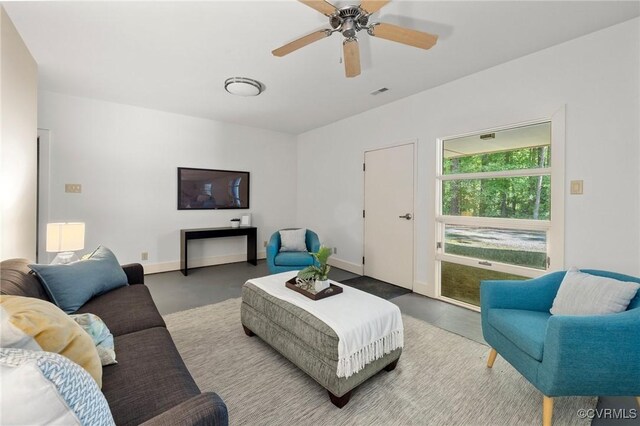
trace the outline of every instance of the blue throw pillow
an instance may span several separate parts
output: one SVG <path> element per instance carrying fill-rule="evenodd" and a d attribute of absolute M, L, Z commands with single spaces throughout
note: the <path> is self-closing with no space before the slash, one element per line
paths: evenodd
<path fill-rule="evenodd" d="M 112 334 L 101 318 L 94 314 L 88 313 L 81 314 L 73 314 L 69 316 L 83 328 L 92 339 L 96 347 L 102 366 L 117 364 L 115 350 L 114 339 Z"/>
<path fill-rule="evenodd" d="M 68 264 L 56 265 L 30 264 L 29 266 L 40 280 L 52 301 L 66 313 L 73 313 L 93 297 L 122 286 L 128 285 L 127 277 L 115 256 L 108 248 L 101 246 L 91 254 L 89 258 Z"/>

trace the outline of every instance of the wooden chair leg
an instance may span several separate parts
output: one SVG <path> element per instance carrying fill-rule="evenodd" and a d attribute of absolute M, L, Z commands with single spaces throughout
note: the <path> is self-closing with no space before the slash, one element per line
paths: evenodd
<path fill-rule="evenodd" d="M 492 368 L 497 356 L 497 352 L 495 349 L 491 348 L 487 362 L 487 366 L 488 368 Z"/>
<path fill-rule="evenodd" d="M 242 324 L 244 332 L 247 336 L 251 337 L 255 335 L 250 329 L 243 325 Z"/>
<path fill-rule="evenodd" d="M 543 426 L 551 426 L 552 424 L 553 410 L 553 398 L 545 396 L 543 396 Z"/>

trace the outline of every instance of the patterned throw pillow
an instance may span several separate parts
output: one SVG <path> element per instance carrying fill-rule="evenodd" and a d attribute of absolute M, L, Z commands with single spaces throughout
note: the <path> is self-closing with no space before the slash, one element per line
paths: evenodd
<path fill-rule="evenodd" d="M 95 380 L 100 388 L 102 383 L 102 368 L 99 356 L 91 337 L 72 319 L 55 305 L 51 303 L 40 299 L 28 297 L 0 295 L 0 348 L 19 348 L 52 352 L 61 354 L 87 370 Z"/>
<path fill-rule="evenodd" d="M 293 230 L 279 230 L 281 240 L 281 244 L 280 251 L 298 251 L 307 252 L 306 241 L 306 229 L 297 229 Z"/>
<path fill-rule="evenodd" d="M 0 373 L 5 391 L 0 399 L 0 424 L 52 424 L 109 426 L 115 424 L 107 402 L 96 383 L 86 371 L 63 356 L 54 353 L 13 348 L 1 348 L 0 353 Z"/>
<path fill-rule="evenodd" d="M 102 366 L 105 366 L 117 363 L 116 358 L 114 340 L 113 336 L 104 322 L 97 315 L 89 313 L 71 315 L 69 316 L 86 331 L 92 339 L 98 352 Z"/>

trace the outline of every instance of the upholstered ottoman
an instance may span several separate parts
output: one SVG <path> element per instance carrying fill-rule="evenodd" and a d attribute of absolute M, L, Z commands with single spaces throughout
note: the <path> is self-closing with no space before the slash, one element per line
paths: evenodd
<path fill-rule="evenodd" d="M 256 335 L 309 375 L 328 391 L 332 403 L 340 408 L 348 403 L 353 389 L 383 369 L 390 372 L 395 368 L 402 351 L 401 347 L 393 350 L 381 357 L 370 362 L 354 374 L 344 377 L 337 377 L 339 336 L 331 327 L 304 309 L 272 295 L 257 286 L 250 279 L 242 288 L 241 320 L 245 333 L 249 336 Z M 336 302 L 343 294 L 330 297 Z M 284 288 L 286 279 L 281 279 Z M 344 306 L 345 310 L 349 311 L 349 306 Z M 271 277 L 281 276 L 286 274 L 279 274 Z"/>

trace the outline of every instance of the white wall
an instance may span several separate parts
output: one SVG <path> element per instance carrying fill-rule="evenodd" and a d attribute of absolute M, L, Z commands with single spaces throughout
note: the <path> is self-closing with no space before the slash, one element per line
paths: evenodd
<path fill-rule="evenodd" d="M 640 275 L 640 182 L 639 83 L 640 19 L 635 19 L 507 63 L 300 135 L 298 151 L 298 225 L 316 229 L 325 243 L 338 248 L 337 260 L 350 264 L 356 269 L 361 266 L 363 243 L 362 211 L 363 201 L 363 151 L 408 139 L 418 139 L 418 196 L 415 210 L 417 247 L 414 290 L 425 294 L 434 295 L 435 209 L 436 138 L 443 137 L 550 116 L 566 103 L 566 186 L 573 179 L 584 179 L 584 195 L 565 195 L 565 265 L 606 269 Z"/>
<path fill-rule="evenodd" d="M 32 260 L 36 259 L 36 208 L 37 118 L 37 65 L 4 9 L 0 6 L 0 154 L 0 201 L 1 206 L 0 245 L 0 259 L 23 257 Z"/>
<path fill-rule="evenodd" d="M 141 252 L 149 252 L 149 260 L 143 263 L 147 272 L 177 269 L 179 258 L 179 229 L 186 228 L 229 226 L 229 219 L 248 211 L 252 213 L 252 225 L 258 227 L 259 254 L 264 251 L 262 244 L 276 229 L 294 225 L 297 187 L 295 162 L 297 157 L 295 136 L 130 106 L 45 92 L 39 94 L 39 128 L 50 129 L 51 143 L 50 221 L 82 221 L 86 223 L 86 237 L 85 252 L 102 244 L 112 249 L 122 263 L 141 261 Z M 250 210 L 215 210 L 177 211 L 177 170 L 178 166 L 217 169 L 246 170 L 251 172 Z M 189 243 L 190 266 L 244 260 L 246 249 L 243 237 L 194 241 Z M 65 183 L 78 183 L 82 185 L 82 194 L 64 193 Z"/>

